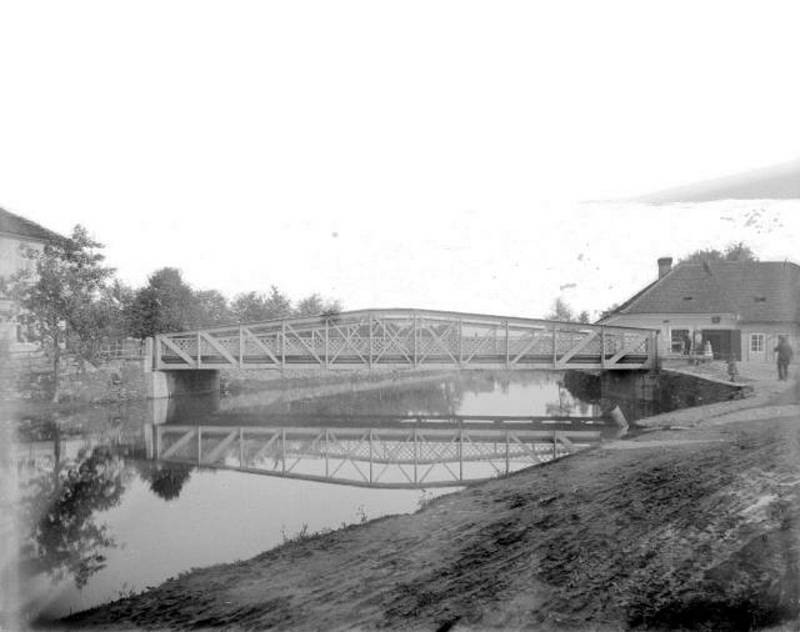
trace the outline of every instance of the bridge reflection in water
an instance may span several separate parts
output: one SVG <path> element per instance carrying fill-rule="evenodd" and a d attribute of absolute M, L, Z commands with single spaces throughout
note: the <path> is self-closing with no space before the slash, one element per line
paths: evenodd
<path fill-rule="evenodd" d="M 484 481 L 568 455 L 596 444 L 604 437 L 618 434 L 617 427 L 600 424 L 596 418 L 448 416 L 368 417 L 331 417 L 314 419 L 311 426 L 307 415 L 294 420 L 285 415 L 276 425 L 225 426 L 221 425 L 149 425 L 146 429 L 147 457 L 161 462 L 190 464 L 214 469 L 237 470 L 253 474 L 374 488 L 415 489 L 458 486 Z"/>

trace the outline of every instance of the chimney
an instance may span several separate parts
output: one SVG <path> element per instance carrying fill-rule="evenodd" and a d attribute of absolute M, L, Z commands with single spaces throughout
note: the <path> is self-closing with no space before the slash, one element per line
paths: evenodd
<path fill-rule="evenodd" d="M 662 257 L 657 260 L 658 268 L 659 280 L 669 273 L 671 269 L 673 260 L 672 257 Z"/>

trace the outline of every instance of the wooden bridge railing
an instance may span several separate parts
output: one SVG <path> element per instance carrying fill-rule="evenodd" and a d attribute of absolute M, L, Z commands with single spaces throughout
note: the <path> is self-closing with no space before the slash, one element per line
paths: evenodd
<path fill-rule="evenodd" d="M 228 367 L 269 369 L 298 368 L 353 369 L 381 366 L 476 369 L 564 369 L 568 368 L 639 369 L 652 367 L 656 358 L 656 330 L 427 310 L 387 309 L 344 312 L 334 316 L 284 320 L 157 335 L 151 343 L 153 366 L 155 370 L 212 369 Z"/>

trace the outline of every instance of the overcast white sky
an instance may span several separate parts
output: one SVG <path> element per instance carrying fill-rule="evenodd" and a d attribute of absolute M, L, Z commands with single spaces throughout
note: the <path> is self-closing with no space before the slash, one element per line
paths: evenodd
<path fill-rule="evenodd" d="M 721 203 L 682 209 L 578 202 L 618 198 L 788 160 L 800 156 L 799 5 L 795 2 L 360 2 L 103 2 L 2 2 L 0 10 L 0 205 L 66 234 L 79 221 L 106 245 L 108 258 L 126 281 L 139 285 L 158 266 L 177 265 L 197 288 L 217 288 L 229 294 L 276 284 L 295 298 L 316 291 L 341 299 L 347 308 L 405 306 L 468 310 L 540 316 L 560 291 L 577 309 L 599 310 L 625 298 L 655 275 L 655 258 L 740 239 L 752 244 L 764 259 L 797 259 L 799 202 Z"/>

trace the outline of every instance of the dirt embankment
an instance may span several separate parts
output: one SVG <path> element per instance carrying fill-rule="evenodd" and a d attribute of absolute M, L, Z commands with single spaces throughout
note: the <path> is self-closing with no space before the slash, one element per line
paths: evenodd
<path fill-rule="evenodd" d="M 415 515 L 392 517 L 282 546 L 245 562 L 195 570 L 140 595 L 72 616 L 67 622 L 82 629 L 94 625 L 124 629 L 376 629 L 563 629 L 596 630 L 636 628 L 657 629 L 746 630 L 797 619 L 800 585 L 800 420 L 784 417 L 680 431 L 652 432 L 438 499 Z"/>

